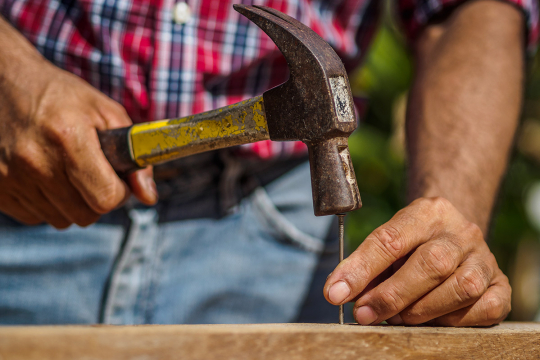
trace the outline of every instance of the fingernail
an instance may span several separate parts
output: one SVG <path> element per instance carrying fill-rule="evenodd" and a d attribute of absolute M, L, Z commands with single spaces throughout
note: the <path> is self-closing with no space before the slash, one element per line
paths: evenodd
<path fill-rule="evenodd" d="M 338 281 L 330 287 L 328 294 L 328 296 L 331 302 L 335 304 L 340 304 L 350 295 L 351 291 L 348 285 L 343 281 Z"/>
<path fill-rule="evenodd" d="M 362 306 L 357 309 L 355 313 L 355 317 L 358 323 L 362 325 L 368 325 L 373 323 L 377 318 L 377 314 L 368 306 Z"/>
<path fill-rule="evenodd" d="M 400 315 L 398 314 L 397 314 L 392 317 L 386 320 L 388 324 L 393 325 L 399 325 L 403 323 L 403 321 Z"/>

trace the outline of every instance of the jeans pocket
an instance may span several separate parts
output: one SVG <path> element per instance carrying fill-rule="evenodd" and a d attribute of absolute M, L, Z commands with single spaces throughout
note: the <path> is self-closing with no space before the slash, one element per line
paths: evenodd
<path fill-rule="evenodd" d="M 302 231 L 292 222 L 277 208 L 264 188 L 258 187 L 252 194 L 250 198 L 254 211 L 264 227 L 268 230 L 270 234 L 279 241 L 293 245 L 312 253 L 320 254 L 324 248 L 324 242 L 323 238 L 326 234 L 322 233 L 319 238 Z M 312 211 L 312 209 L 303 206 L 299 206 L 295 209 L 288 209 L 288 211 Z"/>

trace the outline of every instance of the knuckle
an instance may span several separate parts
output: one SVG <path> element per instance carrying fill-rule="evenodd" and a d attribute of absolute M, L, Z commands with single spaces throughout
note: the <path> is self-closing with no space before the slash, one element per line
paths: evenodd
<path fill-rule="evenodd" d="M 18 142 L 12 154 L 11 159 L 12 159 L 18 163 L 21 163 L 25 165 L 28 165 L 32 163 L 34 159 L 31 149 L 32 149 L 32 146 L 29 141 L 25 144 L 20 143 L 22 142 Z"/>
<path fill-rule="evenodd" d="M 456 292 L 459 298 L 463 301 L 480 298 L 486 291 L 490 282 L 486 278 L 486 276 L 481 269 L 477 268 L 472 268 L 464 271 L 460 274 L 456 276 L 456 280 L 457 284 Z"/>
<path fill-rule="evenodd" d="M 378 301 L 380 309 L 386 312 L 396 313 L 400 311 L 400 310 L 404 308 L 405 304 L 404 300 L 395 289 L 388 289 L 380 292 L 378 297 L 380 301 Z"/>
<path fill-rule="evenodd" d="M 116 102 L 113 102 L 113 106 L 114 106 L 118 114 L 120 114 L 123 119 L 129 119 L 129 116 L 124 106 L 123 106 Z"/>
<path fill-rule="evenodd" d="M 109 181 L 106 185 L 94 192 L 91 201 L 91 206 L 96 212 L 100 214 L 104 214 L 109 212 L 116 208 L 119 204 L 118 198 L 115 185 L 113 181 Z"/>
<path fill-rule="evenodd" d="M 512 290 L 508 277 L 499 269 L 497 269 L 497 271 L 495 273 L 499 280 L 500 285 L 505 289 L 505 291 L 511 294 Z"/>
<path fill-rule="evenodd" d="M 467 238 L 470 239 L 476 240 L 480 240 L 484 241 L 484 236 L 483 232 L 480 227 L 476 224 L 471 222 L 469 222 L 465 225 L 464 233 L 465 233 Z"/>
<path fill-rule="evenodd" d="M 421 265 L 430 278 L 433 278 L 437 280 L 443 280 L 452 274 L 456 266 L 456 252 L 454 248 L 455 246 L 448 242 L 439 242 L 427 247 L 420 252 L 421 258 Z"/>
<path fill-rule="evenodd" d="M 432 212 L 434 210 L 445 211 L 452 207 L 452 205 L 450 201 L 443 197 L 439 196 L 434 196 L 436 197 L 426 197 L 418 198 L 418 199 L 414 201 L 416 202 L 423 207 L 429 208 Z"/>
<path fill-rule="evenodd" d="M 42 159 L 42 152 L 37 145 L 31 142 L 26 143 L 26 144 L 18 146 L 13 154 L 12 158 L 14 162 L 14 166 L 20 167 L 26 170 L 31 172 L 33 176 L 37 175 L 47 175 L 46 166 Z"/>
<path fill-rule="evenodd" d="M 510 310 L 509 304 L 505 302 L 498 296 L 494 294 L 490 294 L 485 297 L 484 301 L 485 309 L 485 317 L 486 321 L 491 322 L 499 322 L 503 320 L 509 312 Z"/>
<path fill-rule="evenodd" d="M 439 197 L 428 198 L 431 203 L 431 207 L 436 211 L 441 214 L 443 214 L 450 210 L 453 206 L 450 201 L 445 198 L 438 196 Z"/>
<path fill-rule="evenodd" d="M 126 110 L 122 105 L 115 101 L 108 98 L 107 97 L 107 101 L 102 103 L 100 107 L 100 112 L 104 117 L 107 121 L 107 126 L 111 127 L 127 126 L 132 123 Z"/>
<path fill-rule="evenodd" d="M 404 241 L 404 237 L 398 229 L 394 227 L 390 226 L 385 226 L 377 229 L 372 233 L 375 243 L 384 253 L 388 258 L 396 259 L 400 257 L 405 246 Z"/>
<path fill-rule="evenodd" d="M 442 197 L 427 197 L 415 200 L 419 210 L 419 214 L 425 219 L 429 219 L 429 223 L 431 223 L 438 228 L 446 222 L 450 214 L 454 208 L 450 201 Z"/>
<path fill-rule="evenodd" d="M 67 122 L 66 120 L 61 117 L 54 123 L 47 125 L 43 130 L 45 135 L 49 141 L 51 141 L 53 144 L 63 146 L 71 141 L 73 136 L 74 130 Z"/>

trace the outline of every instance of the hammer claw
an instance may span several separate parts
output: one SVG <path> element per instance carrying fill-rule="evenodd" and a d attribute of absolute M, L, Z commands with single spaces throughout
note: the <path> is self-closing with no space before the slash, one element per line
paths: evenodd
<path fill-rule="evenodd" d="M 272 8 L 265 6 L 254 5 L 254 7 L 264 11 L 275 16 L 288 23 L 295 26 L 301 30 L 306 26 L 305 25 L 293 18 L 287 15 Z"/>
<path fill-rule="evenodd" d="M 309 38 L 314 34 L 313 30 L 304 24 L 292 17 L 277 10 L 270 7 L 257 5 L 249 6 L 236 4 L 238 5 L 233 5 L 234 9 L 247 17 L 249 13 L 255 14 L 273 22 L 275 24 L 285 28 L 286 31 L 299 37 L 303 37 L 307 34 Z M 321 41 L 322 41 L 326 44 L 323 39 L 319 37 Z M 254 21 L 251 17 L 250 20 Z M 292 24 L 293 28 L 290 27 Z"/>
<path fill-rule="evenodd" d="M 287 58 L 287 51 L 286 47 L 290 46 L 294 43 L 301 45 L 308 45 L 309 48 L 315 47 L 320 48 L 330 47 L 322 38 L 311 29 L 299 21 L 288 15 L 269 7 L 256 5 L 252 6 L 238 4 L 234 4 L 234 9 L 249 19 L 261 28 L 264 32 L 268 34 L 284 54 Z M 265 19 L 268 23 L 264 23 Z"/>
<path fill-rule="evenodd" d="M 275 9 L 265 6 L 261 6 L 255 5 L 256 8 L 262 9 L 271 14 L 292 25 L 302 32 L 297 34 L 311 37 L 311 41 L 316 38 L 326 44 L 326 41 L 316 34 L 313 30 L 301 22 L 294 18 Z M 317 35 L 316 37 L 311 36 L 313 35 Z"/>
<path fill-rule="evenodd" d="M 256 24 L 271 37 L 273 37 L 265 30 L 270 28 L 275 32 L 277 28 L 281 28 L 283 33 L 297 37 L 301 36 L 300 28 L 291 20 L 295 20 L 284 14 L 278 12 L 271 8 L 263 6 L 251 6 L 237 4 L 233 5 L 234 9 L 249 19 Z M 268 25 L 263 24 L 264 20 L 269 21 Z M 279 47 L 279 44 L 275 44 Z"/>

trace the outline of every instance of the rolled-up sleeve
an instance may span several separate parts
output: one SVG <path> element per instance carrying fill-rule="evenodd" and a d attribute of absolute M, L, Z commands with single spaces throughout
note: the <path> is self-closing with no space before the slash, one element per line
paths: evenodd
<path fill-rule="evenodd" d="M 415 38 L 418 33 L 433 17 L 438 15 L 467 1 L 468 0 L 397 0 L 397 7 L 405 32 L 411 39 Z M 527 42 L 529 51 L 533 51 L 536 49 L 539 33 L 539 4 L 538 0 L 498 0 L 512 4 L 522 11 L 526 19 L 527 31 Z"/>

